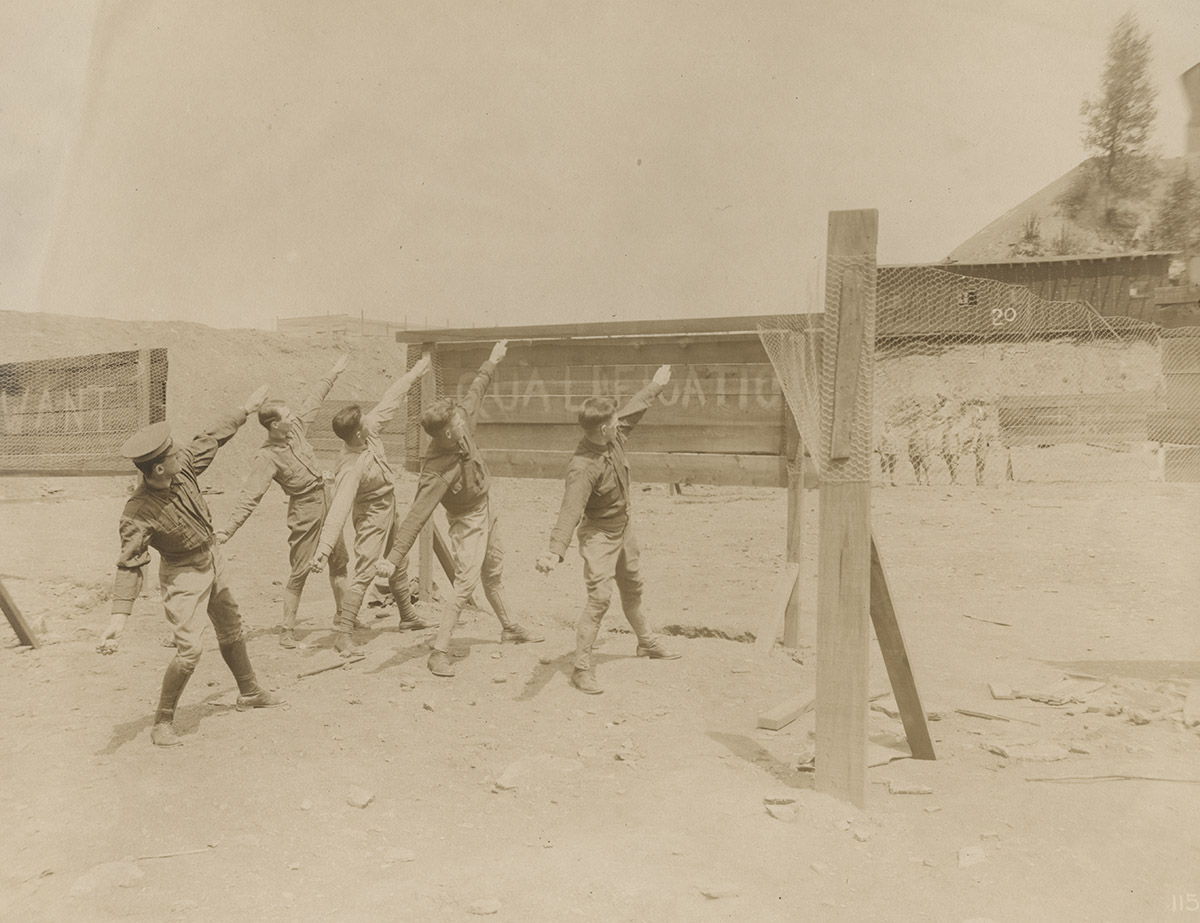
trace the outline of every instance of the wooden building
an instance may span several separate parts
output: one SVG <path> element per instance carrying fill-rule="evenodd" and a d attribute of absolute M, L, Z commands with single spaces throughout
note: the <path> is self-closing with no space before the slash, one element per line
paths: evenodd
<path fill-rule="evenodd" d="M 1167 285 L 1171 262 L 1179 258 L 1178 253 L 1167 251 L 1150 251 L 1109 255 L 1050 257 L 974 263 L 954 262 L 930 264 L 934 268 L 965 276 L 990 279 L 1029 288 L 1036 296 L 1047 301 L 1085 302 L 1103 316 L 1127 316 L 1149 322 L 1155 322 L 1154 289 Z"/>

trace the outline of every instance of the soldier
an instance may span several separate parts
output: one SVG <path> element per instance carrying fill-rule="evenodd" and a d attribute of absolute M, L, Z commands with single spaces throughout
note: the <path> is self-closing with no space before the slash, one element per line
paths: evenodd
<path fill-rule="evenodd" d="M 896 486 L 895 473 L 897 458 L 899 447 L 899 442 L 890 421 L 884 421 L 876 448 L 880 460 L 881 472 L 889 481 L 891 486 Z"/>
<path fill-rule="evenodd" d="M 639 563 L 639 549 L 631 520 L 629 468 L 624 448 L 628 435 L 670 379 L 670 365 L 659 367 L 651 383 L 640 391 L 619 411 L 615 398 L 588 397 L 578 414 L 584 434 L 568 466 L 563 500 L 548 551 L 539 556 L 535 567 L 546 575 L 561 562 L 577 525 L 588 599 L 576 625 L 576 651 L 571 684 L 588 695 L 604 692 L 595 679 L 591 656 L 601 621 L 610 604 L 613 582 L 617 585 L 625 615 L 638 638 L 637 655 L 662 660 L 677 660 L 681 655 L 666 648 L 657 635 L 651 632 L 641 609 L 643 586 Z"/>
<path fill-rule="evenodd" d="M 501 625 L 501 641 L 515 643 L 541 642 L 545 639 L 511 620 L 502 593 L 503 548 L 500 538 L 497 512 L 490 499 L 491 476 L 473 437 L 479 410 L 497 364 L 506 356 L 507 341 L 501 340 L 493 347 L 489 359 L 482 364 L 460 405 L 445 397 L 431 404 L 422 414 L 421 425 L 432 439 L 422 466 L 417 492 L 407 515 L 398 528 L 391 551 L 378 568 L 378 574 L 388 577 L 403 560 L 439 504 L 445 508 L 454 565 L 454 605 L 443 612 L 437 637 L 428 660 L 428 669 L 437 676 L 448 677 L 455 675 L 449 655 L 452 633 L 480 583 Z"/>
<path fill-rule="evenodd" d="M 291 569 L 284 593 L 280 645 L 290 649 L 296 647 L 295 629 L 300 600 L 329 506 L 325 478 L 305 433 L 347 362 L 343 355 L 309 393 L 294 414 L 282 400 L 267 400 L 258 410 L 258 420 L 267 432 L 267 439 L 255 455 L 237 503 L 227 522 L 217 533 L 217 540 L 224 545 L 252 513 L 272 483 L 277 482 L 288 497 L 289 556 Z M 348 557 L 344 542 L 339 534 L 329 559 L 329 578 L 336 606 L 340 610 L 347 570 Z"/>
<path fill-rule="evenodd" d="M 323 527 L 311 568 L 315 572 L 322 570 L 335 547 L 347 517 L 351 517 L 354 525 L 355 574 L 345 591 L 335 624 L 334 648 L 345 657 L 355 652 L 351 634 L 356 625 L 365 594 L 375 575 L 377 565 L 392 547 L 396 521 L 395 474 L 388 461 L 379 433 L 384 424 L 392 418 L 413 383 L 430 369 L 429 357 L 422 357 L 411 369 L 390 386 L 370 412 L 363 414 L 360 405 L 353 404 L 341 409 L 333 418 L 332 427 L 343 443 L 335 480 L 334 497 Z M 392 592 L 399 609 L 401 630 L 420 630 L 430 627 L 417 616 L 410 599 L 407 567 L 401 561 L 390 581 Z"/>
<path fill-rule="evenodd" d="M 917 418 L 913 423 L 909 435 L 907 446 L 908 453 L 917 484 L 929 486 L 930 482 L 930 472 L 928 459 L 931 452 L 931 447 L 929 433 L 924 427 L 921 420 Z"/>
<path fill-rule="evenodd" d="M 160 554 L 159 576 L 165 614 L 173 629 L 176 653 L 165 673 L 151 737 L 154 745 L 167 747 L 181 744 L 172 724 L 177 703 L 200 658 L 203 638 L 210 621 L 214 627 L 221 654 L 238 684 L 237 710 L 281 705 L 283 700 L 260 687 L 248 656 L 240 613 L 226 574 L 223 556 L 213 531 L 211 516 L 197 480 L 222 447 L 261 404 L 267 389 L 264 385 L 233 413 L 224 416 L 185 447 L 174 444 L 167 422 L 157 423 L 140 430 L 122 445 L 121 454 L 131 460 L 144 476 L 125 506 L 120 521 L 121 547 L 112 594 L 112 617 L 97 649 L 102 654 L 113 653 L 142 585 L 151 547 Z"/>
<path fill-rule="evenodd" d="M 951 484 L 957 484 L 958 464 L 959 456 L 962 452 L 961 439 L 954 418 L 947 416 L 941 426 L 940 443 L 940 451 L 949 471 Z"/>
<path fill-rule="evenodd" d="M 987 419 L 988 415 L 986 407 L 982 405 L 976 405 L 967 419 L 966 432 L 963 442 L 963 454 L 974 454 L 975 482 L 979 487 L 984 484 L 987 458 L 990 448 L 990 438 L 987 428 Z"/>

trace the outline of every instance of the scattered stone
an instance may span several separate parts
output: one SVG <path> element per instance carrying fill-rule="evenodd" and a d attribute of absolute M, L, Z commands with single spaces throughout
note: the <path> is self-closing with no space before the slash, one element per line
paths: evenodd
<path fill-rule="evenodd" d="M 854 839 L 860 842 L 867 842 L 870 838 L 870 833 L 856 829 L 853 832 Z"/>
<path fill-rule="evenodd" d="M 302 801 L 299 807 L 301 811 L 308 811 L 312 809 L 313 805 L 310 799 L 306 799 Z"/>
<path fill-rule="evenodd" d="M 501 908 L 501 902 L 493 898 L 477 900 L 467 907 L 467 912 L 476 915 L 489 915 L 496 914 Z"/>
<path fill-rule="evenodd" d="M 1114 703 L 1103 707 L 1102 712 L 1105 716 L 1114 717 L 1119 716 L 1123 710 L 1122 706 Z"/>
<path fill-rule="evenodd" d="M 926 813 L 934 813 L 943 809 L 939 806 L 929 806 L 924 809 Z"/>
<path fill-rule="evenodd" d="M 739 892 L 735 885 L 728 883 L 718 883 L 713 885 L 703 886 L 699 888 L 700 893 L 706 898 L 712 900 L 732 898 L 738 896 Z"/>
<path fill-rule="evenodd" d="M 144 873 L 132 859 L 100 864 L 87 871 L 74 882 L 70 891 L 71 897 L 80 897 L 117 887 L 133 887 L 144 877 Z"/>
<path fill-rule="evenodd" d="M 434 711 L 434 706 L 428 701 L 423 701 L 423 709 L 431 712 Z"/>
<path fill-rule="evenodd" d="M 925 867 L 934 868 L 938 867 L 938 863 L 935 859 L 927 858 L 923 860 L 923 864 Z"/>
<path fill-rule="evenodd" d="M 988 682 L 988 687 L 992 698 L 998 700 L 1010 700 L 1016 697 L 1011 686 L 1005 684 Z"/>
<path fill-rule="evenodd" d="M 810 862 L 810 869 L 819 874 L 824 874 L 828 872 L 828 865 L 819 861 Z"/>
<path fill-rule="evenodd" d="M 1144 713 L 1137 709 L 1131 709 L 1128 713 L 1128 720 L 1135 725 L 1145 725 L 1150 723 L 1150 718 Z"/>
<path fill-rule="evenodd" d="M 364 809 L 374 800 L 374 793 L 359 787 L 352 787 L 349 791 L 346 798 L 346 803 L 353 807 Z"/>
<path fill-rule="evenodd" d="M 958 852 L 958 861 L 959 867 L 967 867 L 982 863 L 987 861 L 987 857 L 982 847 L 973 845 L 961 848 Z"/>
<path fill-rule="evenodd" d="M 508 676 L 498 675 L 492 678 L 492 682 L 496 684 L 502 684 L 507 682 Z"/>
<path fill-rule="evenodd" d="M 496 777 L 493 783 L 493 789 L 495 792 L 512 791 L 517 788 L 517 780 L 525 768 L 518 761 L 506 767 L 500 775 Z"/>
<path fill-rule="evenodd" d="M 799 815 L 799 810 L 795 805 L 789 804 L 785 805 L 767 804 L 765 807 L 766 812 L 775 819 L 787 822 L 792 822 L 796 820 Z"/>
<path fill-rule="evenodd" d="M 538 663 L 542 665 L 548 665 L 553 663 L 555 659 L 554 657 L 546 655 L 542 655 L 538 657 Z"/>
<path fill-rule="evenodd" d="M 502 655 L 500 651 L 496 651 L 491 654 L 492 659 L 501 659 Z"/>

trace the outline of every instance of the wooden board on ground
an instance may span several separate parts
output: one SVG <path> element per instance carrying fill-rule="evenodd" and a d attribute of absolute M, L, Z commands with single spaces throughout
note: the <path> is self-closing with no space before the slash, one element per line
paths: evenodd
<path fill-rule="evenodd" d="M 808 692 L 788 699 L 776 705 L 758 717 L 757 726 L 764 729 L 775 730 L 781 729 L 813 709 L 815 701 Z"/>

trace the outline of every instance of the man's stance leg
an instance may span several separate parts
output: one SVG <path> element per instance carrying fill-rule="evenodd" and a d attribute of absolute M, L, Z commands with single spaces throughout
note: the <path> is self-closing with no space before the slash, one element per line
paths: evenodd
<path fill-rule="evenodd" d="M 641 609 L 644 585 L 640 570 L 640 551 L 632 523 L 628 523 L 621 538 L 621 549 L 616 561 L 615 578 L 621 598 L 625 615 L 638 640 L 636 656 L 665 660 L 679 659 L 682 655 L 667 649 L 658 636 L 651 631 Z"/>
<path fill-rule="evenodd" d="M 219 554 L 214 554 L 214 578 L 207 608 L 209 618 L 214 627 L 221 655 L 233 675 L 239 690 L 235 708 L 240 711 L 255 708 L 275 707 L 284 703 L 281 698 L 263 689 L 259 684 L 250 661 L 243 633 L 243 625 L 238 606 L 226 579 L 224 563 Z"/>
<path fill-rule="evenodd" d="M 584 563 L 584 577 L 587 590 L 587 601 L 576 624 L 576 650 L 570 682 L 574 687 L 587 694 L 598 694 L 604 691 L 596 682 L 592 654 L 598 635 L 601 622 L 611 602 L 612 589 L 622 545 L 622 536 L 609 533 L 585 522 L 578 530 L 579 550 Z"/>

